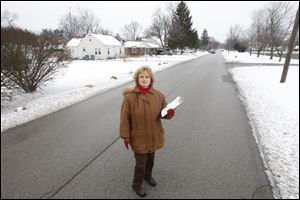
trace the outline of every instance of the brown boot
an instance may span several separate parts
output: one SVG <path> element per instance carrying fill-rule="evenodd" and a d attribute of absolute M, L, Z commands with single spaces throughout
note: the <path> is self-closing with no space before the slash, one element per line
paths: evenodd
<path fill-rule="evenodd" d="M 137 195 L 141 197 L 145 197 L 147 194 L 143 188 L 141 187 L 142 188 L 134 189 L 133 187 L 133 189 L 136 193 Z"/>
<path fill-rule="evenodd" d="M 157 185 L 157 183 L 154 178 L 150 177 L 152 178 L 145 178 L 146 182 L 152 186 L 153 186 L 153 187 Z"/>

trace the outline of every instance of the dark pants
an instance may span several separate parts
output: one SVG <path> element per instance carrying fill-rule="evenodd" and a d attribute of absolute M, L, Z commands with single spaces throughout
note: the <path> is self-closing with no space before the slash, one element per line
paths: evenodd
<path fill-rule="evenodd" d="M 142 187 L 144 177 L 145 178 L 151 178 L 152 176 L 152 169 L 154 164 L 154 160 L 155 152 L 151 152 L 153 153 L 142 154 L 134 153 L 136 162 L 134 173 L 134 177 L 132 186 L 134 189 L 138 189 Z"/>

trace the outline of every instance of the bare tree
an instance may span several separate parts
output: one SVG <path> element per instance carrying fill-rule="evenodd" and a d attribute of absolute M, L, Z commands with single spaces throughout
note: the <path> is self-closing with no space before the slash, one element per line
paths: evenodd
<path fill-rule="evenodd" d="M 226 45 L 226 46 L 228 50 L 233 49 L 233 47 L 235 44 L 236 43 L 240 40 L 241 36 L 241 34 L 243 30 L 242 26 L 238 24 L 234 24 L 236 25 L 231 26 L 227 34 Z"/>
<path fill-rule="evenodd" d="M 60 29 L 63 30 L 64 34 L 64 36 L 66 40 L 65 42 L 67 42 L 73 38 L 77 38 L 81 37 L 80 33 L 79 32 L 79 22 L 77 16 L 73 15 L 70 8 L 69 12 L 64 15 L 61 19 L 59 25 Z"/>
<path fill-rule="evenodd" d="M 166 8 L 167 14 L 168 16 L 172 18 L 172 17 L 176 10 L 177 4 L 178 3 L 174 2 L 170 1 L 172 2 L 167 2 Z"/>
<path fill-rule="evenodd" d="M 177 3 L 173 2 L 168 2 L 166 8 L 166 12 L 165 17 L 167 18 L 166 21 L 167 24 L 166 27 L 167 36 L 171 35 L 170 34 L 170 30 L 171 32 L 172 26 L 173 16 L 176 11 L 177 5 Z M 165 39 L 165 43 L 169 43 L 167 41 L 168 37 L 166 38 Z"/>
<path fill-rule="evenodd" d="M 152 29 L 151 31 L 151 26 L 149 26 L 149 27 L 145 29 L 143 33 L 143 37 L 149 38 L 153 36 Z"/>
<path fill-rule="evenodd" d="M 219 42 L 213 37 L 209 37 L 209 49 L 215 49 L 219 46 Z"/>
<path fill-rule="evenodd" d="M 98 32 L 99 33 L 104 35 L 108 35 L 113 36 L 114 35 L 112 31 L 108 29 L 101 28 Z"/>
<path fill-rule="evenodd" d="M 169 36 L 169 33 L 171 29 L 172 25 L 172 16 L 176 9 L 176 4 L 173 2 L 168 2 L 165 9 L 157 8 L 153 14 L 152 18 L 152 22 L 151 26 L 144 31 L 144 36 L 147 37 L 155 36 L 159 39 L 164 52 L 165 54 L 166 48 L 167 40 Z"/>
<path fill-rule="evenodd" d="M 137 21 L 133 21 L 129 24 L 124 26 L 123 30 L 122 28 L 122 33 L 125 39 L 128 40 L 136 40 L 139 36 L 140 33 L 142 29 L 142 27 Z"/>
<path fill-rule="evenodd" d="M 5 76 L 5 81 L 9 81 L 14 86 L 27 93 L 33 92 L 43 84 L 52 79 L 54 75 L 61 66 L 61 62 L 67 58 L 67 53 L 62 49 L 58 48 L 58 45 L 51 42 L 44 37 L 36 35 L 33 33 L 26 30 L 18 29 L 11 27 L 1 27 L 1 81 L 2 81 L 2 74 Z M 1 82 L 2 86 L 6 87 L 7 82 Z"/>
<path fill-rule="evenodd" d="M 80 32 L 79 34 L 82 36 L 84 36 L 91 33 L 99 33 L 100 31 L 100 21 L 93 13 L 90 9 L 86 9 L 78 7 L 79 12 L 78 19 L 80 30 L 79 28 Z"/>
<path fill-rule="evenodd" d="M 280 1 L 282 2 L 270 2 L 267 6 L 266 8 L 268 12 L 268 17 L 270 32 L 270 44 L 271 50 L 270 59 L 274 58 L 273 57 L 273 53 L 274 49 L 275 48 L 281 45 L 280 43 L 281 43 L 285 40 L 287 40 L 288 33 L 290 33 L 292 28 L 293 22 L 292 16 L 293 14 L 291 4 L 288 2 L 284 2 Z"/>
<path fill-rule="evenodd" d="M 292 24 L 289 24 L 289 26 L 285 28 L 287 29 L 282 29 L 276 33 L 276 37 L 274 39 L 273 43 L 274 47 L 276 50 L 279 57 L 279 61 L 281 61 L 283 54 L 283 52 L 287 49 L 288 45 L 288 36 L 291 32 L 291 30 Z M 269 58 L 272 59 L 272 57 Z"/>
<path fill-rule="evenodd" d="M 68 12 L 62 17 L 59 24 L 60 30 L 64 30 L 64 35 L 66 39 L 66 42 L 72 39 L 73 38 L 80 38 L 90 33 L 100 33 L 101 28 L 100 27 L 100 20 L 95 16 L 91 10 L 78 7 L 77 12 L 72 12 L 70 7 Z"/>
<path fill-rule="evenodd" d="M 47 38 L 47 40 L 49 40 L 54 44 L 63 44 L 64 42 L 63 31 L 58 29 L 53 30 L 51 29 L 42 29 L 42 33 L 41 31 L 40 36 L 45 37 L 43 38 Z"/>
<path fill-rule="evenodd" d="M 163 48 L 164 53 L 166 52 L 166 48 L 165 44 L 166 44 L 165 40 L 167 39 L 169 35 L 169 31 L 171 26 L 171 20 L 169 16 L 164 14 L 160 8 L 158 8 L 155 12 L 153 16 L 153 19 L 152 24 L 150 29 L 151 35 L 156 36 L 160 41 L 161 45 Z"/>
<path fill-rule="evenodd" d="M 256 46 L 257 52 L 257 56 L 258 58 L 262 49 L 268 46 L 270 40 L 269 33 L 269 24 L 268 22 L 266 13 L 267 13 L 265 8 L 261 8 L 252 12 L 252 23 L 250 27 L 254 29 L 254 35 L 255 35 L 254 39 Z"/>
<path fill-rule="evenodd" d="M 253 23 L 249 26 L 251 27 L 246 31 L 246 36 L 247 42 L 249 45 L 249 49 L 250 55 L 251 57 L 253 49 L 255 46 L 255 27 Z"/>
<path fill-rule="evenodd" d="M 7 27 L 11 27 L 15 26 L 15 22 L 18 18 L 17 14 L 9 12 L 8 10 L 3 10 L 5 11 L 1 12 L 1 26 L 5 27 L 9 26 Z"/>

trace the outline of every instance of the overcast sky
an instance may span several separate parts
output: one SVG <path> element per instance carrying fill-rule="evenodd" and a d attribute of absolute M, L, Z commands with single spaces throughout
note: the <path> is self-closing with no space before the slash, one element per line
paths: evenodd
<path fill-rule="evenodd" d="M 39 33 L 44 28 L 49 28 L 53 29 L 57 28 L 60 20 L 64 14 L 68 12 L 69 9 L 76 11 L 77 7 L 86 8 L 91 9 L 100 20 L 101 27 L 111 30 L 114 34 L 117 33 L 121 34 L 121 29 L 135 19 L 142 25 L 144 29 L 150 26 L 153 14 L 157 7 L 166 8 L 168 3 L 165 1 L 110 1 L 111 2 L 103 1 L 40 1 L 1 1 L 1 12 L 7 10 L 18 15 L 18 19 L 15 23 L 20 27 L 25 28 Z M 210 35 L 222 43 L 231 25 L 238 23 L 246 29 L 250 24 L 252 11 L 262 7 L 268 2 L 266 1 L 186 1 L 191 13 L 193 23 L 193 27 L 198 31 L 199 38 L 205 27 Z M 298 4 L 295 0 L 293 4 L 296 10 Z"/>

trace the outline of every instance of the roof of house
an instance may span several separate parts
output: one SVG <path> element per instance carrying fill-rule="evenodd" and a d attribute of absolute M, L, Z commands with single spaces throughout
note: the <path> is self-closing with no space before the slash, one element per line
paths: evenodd
<path fill-rule="evenodd" d="M 159 45 L 160 48 L 161 44 L 161 43 L 158 37 L 155 37 L 153 36 L 149 38 L 144 38 L 143 41 L 148 42 L 150 42 L 154 44 Z"/>
<path fill-rule="evenodd" d="M 144 42 L 134 41 L 128 41 L 124 43 L 125 48 L 133 48 L 131 47 L 136 48 L 148 48 L 151 46 L 147 45 L 148 44 Z"/>
<path fill-rule="evenodd" d="M 160 48 L 160 46 L 156 44 L 150 42 L 146 42 L 147 45 L 151 48 Z"/>
<path fill-rule="evenodd" d="M 75 38 L 71 39 L 67 44 L 67 47 L 74 47 L 78 46 L 82 38 Z"/>
<path fill-rule="evenodd" d="M 122 45 L 118 40 L 113 37 L 108 35 L 94 34 L 89 34 L 94 37 L 104 44 L 107 45 L 114 46 L 118 46 Z"/>

